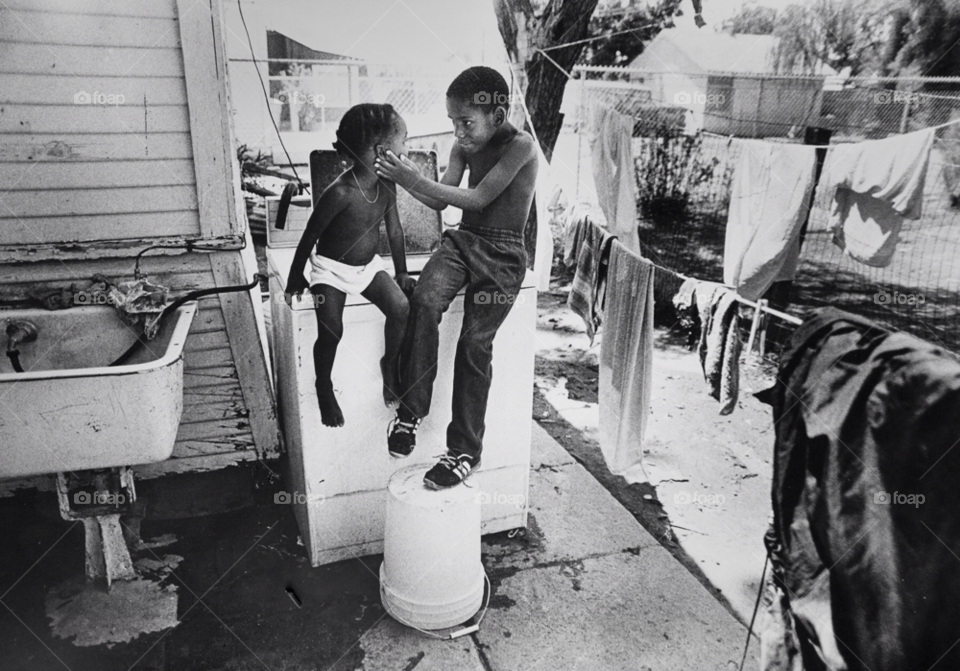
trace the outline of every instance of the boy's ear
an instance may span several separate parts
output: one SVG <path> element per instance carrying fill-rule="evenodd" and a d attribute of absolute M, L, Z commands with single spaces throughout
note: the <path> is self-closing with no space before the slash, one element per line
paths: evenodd
<path fill-rule="evenodd" d="M 497 106 L 494 111 L 494 121 L 497 125 L 501 125 L 506 121 L 507 115 L 506 109 L 501 106 Z"/>
<path fill-rule="evenodd" d="M 385 157 L 385 152 L 384 148 L 382 144 L 376 144 L 375 147 L 375 155 L 378 157 Z"/>

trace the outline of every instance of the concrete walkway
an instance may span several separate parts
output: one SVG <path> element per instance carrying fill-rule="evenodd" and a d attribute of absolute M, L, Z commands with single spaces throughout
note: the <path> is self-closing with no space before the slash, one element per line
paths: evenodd
<path fill-rule="evenodd" d="M 7 671 L 86 670 L 217 671 L 302 671 L 362 669 L 366 671 L 507 671 L 616 670 L 645 671 L 737 669 L 746 635 L 745 629 L 568 453 L 535 424 L 528 529 L 512 538 L 505 532 L 483 538 L 483 562 L 493 585 L 490 607 L 478 633 L 452 641 L 437 641 L 394 622 L 381 607 L 377 574 L 382 557 L 366 557 L 312 569 L 302 548 L 290 506 L 274 504 L 273 494 L 283 488 L 281 481 L 266 485 L 254 474 L 218 472 L 156 489 L 142 529 L 145 547 L 133 554 L 139 566 L 163 569 L 146 574 L 166 596 L 177 595 L 177 626 L 103 641 L 111 635 L 110 610 L 98 596 L 96 609 L 82 613 L 83 572 L 83 530 L 59 519 L 53 494 L 0 500 L 0 606 L 0 669 Z M 218 490 L 228 492 L 234 508 L 197 516 L 202 497 Z M 67 636 L 65 632 L 96 632 L 100 635 Z M 188 517 L 182 506 L 192 500 Z M 287 595 L 294 589 L 299 605 Z"/>
<path fill-rule="evenodd" d="M 737 669 L 747 631 L 580 465 L 536 423 L 533 429 L 533 459 L 530 483 L 530 518 L 526 535 L 512 540 L 501 534 L 483 539 L 484 564 L 494 586 L 492 603 L 478 634 L 458 642 L 435 641 L 403 628 L 387 616 L 360 640 L 365 653 L 363 670 L 405 669 L 401 661 L 408 660 L 419 671 L 466 669 L 503 671 L 606 670 Z M 757 668 L 751 658 L 748 668 Z"/>

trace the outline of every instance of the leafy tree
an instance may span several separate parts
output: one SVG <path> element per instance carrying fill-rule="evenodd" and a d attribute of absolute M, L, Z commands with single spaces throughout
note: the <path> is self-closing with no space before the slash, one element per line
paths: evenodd
<path fill-rule="evenodd" d="M 775 56 L 778 72 L 813 72 L 820 63 L 825 63 L 838 71 L 849 68 L 852 75 L 874 71 L 879 64 L 881 51 L 884 43 L 884 24 L 890 13 L 893 0 L 806 0 L 805 2 L 788 5 L 778 16 L 773 34 L 780 39 Z"/>
<path fill-rule="evenodd" d="M 582 64 L 599 66 L 626 65 L 635 59 L 644 49 L 644 45 L 653 39 L 662 29 L 670 24 L 673 16 L 681 14 L 678 8 L 682 0 L 661 0 L 654 5 L 644 6 L 630 6 L 622 10 L 599 13 L 591 19 L 589 29 L 590 37 L 609 35 L 608 39 L 587 43 L 581 59 Z"/>
<path fill-rule="evenodd" d="M 776 9 L 771 7 L 748 4 L 743 7 L 739 13 L 724 23 L 723 30 L 731 34 L 742 34 L 765 35 L 773 34 L 776 25 L 777 13 Z"/>
<path fill-rule="evenodd" d="M 776 70 L 786 73 L 813 73 L 824 63 L 839 71 L 849 68 L 852 74 L 872 73 L 884 62 L 885 25 L 894 8 L 906 0 L 801 0 L 790 4 L 779 11 L 766 6 L 748 5 L 724 25 L 724 30 L 733 34 L 770 34 L 778 37 L 778 46 L 774 55 Z"/>
<path fill-rule="evenodd" d="M 953 76 L 960 76 L 960 0 L 911 0 L 910 5 L 910 19 L 903 27 L 906 38 L 905 43 L 898 55 L 898 61 L 901 69 L 911 68 L 917 75 L 934 77 Z"/>

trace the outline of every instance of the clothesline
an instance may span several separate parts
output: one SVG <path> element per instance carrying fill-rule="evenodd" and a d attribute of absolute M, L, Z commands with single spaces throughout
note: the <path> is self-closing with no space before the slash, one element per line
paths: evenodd
<path fill-rule="evenodd" d="M 537 48 L 534 51 L 541 54 L 545 58 L 551 63 L 555 66 L 566 76 L 568 80 L 573 79 L 573 75 L 568 72 L 561 66 L 542 49 Z"/>
<path fill-rule="evenodd" d="M 655 22 L 649 24 L 608 34 L 583 39 L 568 43 L 547 47 L 543 49 L 536 49 L 536 51 L 542 51 L 553 50 L 590 42 L 615 36 L 628 33 L 633 33 L 644 28 L 660 25 Z"/>
<path fill-rule="evenodd" d="M 960 123 L 960 118 L 955 119 L 938 125 L 927 127 L 909 132 L 921 132 L 929 130 L 935 130 L 955 124 Z M 854 143 L 841 143 L 821 145 L 804 145 L 802 146 L 813 148 L 823 148 L 827 149 L 850 144 L 858 144 L 862 142 L 868 142 L 874 140 L 862 140 Z M 744 139 L 731 135 L 720 134 L 708 131 L 701 131 L 704 135 L 708 135 L 729 140 Z M 752 141 L 767 142 L 767 140 L 754 140 Z M 641 117 L 633 117 L 637 119 L 641 119 Z"/>
<path fill-rule="evenodd" d="M 782 319 L 795 325 L 802 325 L 802 320 L 794 316 L 772 308 L 767 307 L 764 302 L 754 302 L 742 297 L 737 293 L 736 300 L 740 303 L 752 307 L 758 310 L 762 313 L 767 313 Z M 649 259 L 645 260 L 656 268 L 669 273 L 683 280 L 705 281 L 694 277 L 687 276 L 675 270 L 657 264 Z"/>

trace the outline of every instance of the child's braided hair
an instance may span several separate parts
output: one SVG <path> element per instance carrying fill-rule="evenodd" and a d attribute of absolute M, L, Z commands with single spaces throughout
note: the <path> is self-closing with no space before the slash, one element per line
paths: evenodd
<path fill-rule="evenodd" d="M 386 140 L 396 127 L 400 117 L 391 104 L 383 104 L 363 103 L 352 107 L 342 116 L 336 135 L 338 140 L 333 143 L 334 149 L 339 153 L 355 160 L 364 151 L 375 144 Z"/>
<path fill-rule="evenodd" d="M 488 113 L 501 106 L 510 109 L 509 100 L 510 90 L 505 80 L 501 74 L 492 68 L 484 66 L 474 66 L 465 70 L 453 80 L 446 92 L 446 97 L 470 104 Z"/>

